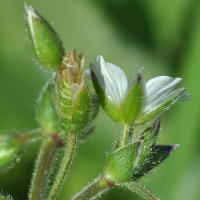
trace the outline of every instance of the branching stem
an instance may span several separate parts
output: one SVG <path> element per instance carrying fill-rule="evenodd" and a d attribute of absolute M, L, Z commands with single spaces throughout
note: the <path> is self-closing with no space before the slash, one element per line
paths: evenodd
<path fill-rule="evenodd" d="M 101 197 L 102 194 L 106 192 L 115 185 L 112 185 L 114 184 L 108 182 L 103 176 L 99 176 L 92 182 L 73 197 L 72 198 L 71 200 L 85 200 L 96 199 L 100 197 Z"/>

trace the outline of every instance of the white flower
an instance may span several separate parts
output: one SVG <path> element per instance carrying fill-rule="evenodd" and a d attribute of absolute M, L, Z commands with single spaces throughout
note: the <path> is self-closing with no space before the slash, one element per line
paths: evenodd
<path fill-rule="evenodd" d="M 172 98 L 177 94 L 183 90 L 184 90 L 184 88 L 180 88 L 176 90 L 174 90 L 174 89 L 179 82 L 183 79 L 179 78 L 175 78 L 167 76 L 159 76 L 149 80 L 145 85 L 146 95 L 146 105 L 144 111 L 146 113 L 148 113 L 154 110 L 163 104 L 168 100 Z"/>
<path fill-rule="evenodd" d="M 127 94 L 128 90 L 128 81 L 126 76 L 124 72 L 117 66 L 111 63 L 109 63 L 105 62 L 103 56 L 101 56 L 101 55 L 97 57 L 95 66 L 94 66 L 93 70 L 97 79 L 98 82 L 102 90 L 105 91 L 106 95 L 112 103 L 118 104 L 122 103 L 124 99 Z"/>
<path fill-rule="evenodd" d="M 100 100 L 102 106 L 106 112 L 113 120 L 126 124 L 131 124 L 134 122 L 141 112 L 143 107 L 143 87 L 141 74 L 138 75 L 134 82 L 129 84 L 126 76 L 122 69 L 115 65 L 110 63 L 105 62 L 102 56 L 98 56 L 95 64 L 92 68 L 92 80 L 98 96 Z"/>
<path fill-rule="evenodd" d="M 145 87 L 142 87 L 142 83 L 140 83 L 139 78 L 136 82 L 140 85 L 139 88 L 141 89 L 135 89 L 138 87 L 130 87 L 135 84 L 129 85 L 126 76 L 122 69 L 115 65 L 110 63 L 105 62 L 102 56 L 98 56 L 96 60 L 96 64 L 93 66 L 92 70 L 96 79 L 96 80 L 102 91 L 97 90 L 97 94 L 101 96 L 105 95 L 112 104 L 110 105 L 114 106 L 112 111 L 109 104 L 104 100 L 106 99 L 101 99 L 101 103 L 108 114 L 115 119 L 121 121 L 117 118 L 123 118 L 123 121 L 127 121 L 127 116 L 131 116 L 129 122 L 132 122 L 132 119 L 136 119 L 138 116 L 140 121 L 144 121 L 152 119 L 161 114 L 161 113 L 169 108 L 179 99 L 187 96 L 185 88 L 181 88 L 175 89 L 176 85 L 183 79 L 179 78 L 175 78 L 167 76 L 160 76 L 153 78 L 146 82 Z M 95 81 L 92 82 L 96 85 Z M 145 102 L 143 107 L 143 101 Z M 142 112 L 139 111 L 142 109 Z M 134 115 L 135 110 L 136 114 Z M 142 113 L 142 115 L 138 115 Z"/>

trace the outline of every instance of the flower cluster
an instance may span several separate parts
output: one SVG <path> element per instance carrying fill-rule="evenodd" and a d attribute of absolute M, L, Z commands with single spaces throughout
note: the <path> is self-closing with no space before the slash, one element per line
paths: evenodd
<path fill-rule="evenodd" d="M 0 137 L 0 171 L 4 170 L 8 165 L 11 165 L 17 161 L 25 148 L 25 151 L 33 141 L 42 141 L 35 166 L 29 194 L 29 200 L 41 200 L 45 199 L 50 200 L 55 200 L 59 198 L 59 193 L 65 181 L 75 153 L 78 142 L 93 131 L 92 121 L 94 120 L 100 104 L 111 119 L 124 126 L 124 130 L 118 139 L 116 139 L 114 147 L 108 156 L 107 161 L 99 177 L 94 180 L 88 187 L 84 187 L 82 191 L 73 197 L 72 200 L 83 200 L 94 199 L 100 196 L 102 193 L 115 186 L 121 186 L 130 189 L 146 199 L 157 200 L 155 196 L 141 186 L 137 181 L 146 174 L 163 161 L 176 149 L 177 145 L 163 145 L 157 144 L 157 139 L 160 129 L 160 115 L 179 100 L 185 99 L 188 95 L 185 88 L 176 88 L 182 79 L 165 76 L 158 76 L 145 82 L 141 70 L 132 81 L 129 81 L 126 75 L 121 68 L 111 63 L 105 61 L 102 55 L 97 56 L 96 61 L 90 68 L 90 79 L 86 79 L 84 67 L 85 67 L 85 56 L 79 53 L 75 50 L 69 50 L 67 54 L 58 35 L 45 19 L 30 6 L 26 5 L 27 24 L 34 51 L 37 59 L 44 69 L 50 69 L 52 73 L 51 79 L 47 81 L 37 101 L 37 106 L 36 119 L 38 123 L 38 129 L 25 133 L 21 133 L 6 135 Z M 10 199 L 10 197 L 4 197 L 0 194 L 0 199 Z"/>
<path fill-rule="evenodd" d="M 151 79 L 144 84 L 142 72 L 140 72 L 132 82 L 129 82 L 125 74 L 121 68 L 111 63 L 105 62 L 103 56 L 98 56 L 95 63 L 91 68 L 92 80 L 102 106 L 110 118 L 125 125 L 125 130 L 122 135 L 115 150 L 110 155 L 104 172 L 105 176 L 111 181 L 119 183 L 120 182 L 126 182 L 132 180 L 136 180 L 146 174 L 169 156 L 171 152 L 176 149 L 177 145 L 157 145 L 156 142 L 159 132 L 160 122 L 159 118 L 162 113 L 167 110 L 176 102 L 187 97 L 188 95 L 185 88 L 180 88 L 176 89 L 177 84 L 183 79 L 179 78 L 175 78 L 167 76 L 159 76 Z M 135 130 L 139 127 L 141 129 L 139 133 Z"/>

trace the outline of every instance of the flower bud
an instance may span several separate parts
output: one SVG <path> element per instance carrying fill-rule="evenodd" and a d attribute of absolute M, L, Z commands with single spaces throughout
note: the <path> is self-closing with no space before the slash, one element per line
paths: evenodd
<path fill-rule="evenodd" d="M 29 29 L 30 35 L 35 53 L 40 63 L 45 67 L 52 69 L 58 69 L 61 65 L 64 54 L 64 50 L 60 39 L 57 34 L 54 30 L 43 17 L 38 14 L 31 6 L 26 5 L 26 12 L 28 28 Z"/>
<path fill-rule="evenodd" d="M 70 133 L 68 132 L 80 133 L 87 123 L 90 118 L 91 114 L 91 105 L 90 107 L 91 99 L 89 90 L 85 82 L 84 76 L 84 72 L 83 68 L 85 59 L 83 55 L 79 55 L 76 50 L 70 51 L 64 58 L 63 61 L 62 66 L 57 75 L 56 89 L 57 105 L 58 116 L 60 117 L 61 125 L 65 132 Z"/>

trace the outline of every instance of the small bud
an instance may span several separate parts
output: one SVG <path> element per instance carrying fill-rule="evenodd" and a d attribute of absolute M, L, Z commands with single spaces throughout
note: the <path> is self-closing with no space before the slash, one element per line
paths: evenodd
<path fill-rule="evenodd" d="M 50 81 L 44 88 L 42 92 L 39 97 L 38 102 L 38 106 L 36 114 L 36 119 L 41 128 L 43 132 L 48 133 L 55 133 L 58 131 L 59 127 L 55 105 L 53 97 L 53 93 L 52 84 Z"/>
<path fill-rule="evenodd" d="M 83 55 L 79 55 L 76 50 L 70 51 L 64 58 L 63 61 L 62 66 L 57 75 L 56 89 L 57 109 L 58 115 L 61 121 L 61 125 L 65 132 L 70 133 L 68 132 L 80 133 L 84 128 L 87 124 L 90 119 L 91 113 L 91 99 L 89 90 L 85 82 L 83 65 L 84 66 L 85 59 Z"/>
<path fill-rule="evenodd" d="M 136 79 L 133 84 L 129 84 L 126 76 L 124 72 L 117 66 L 113 64 L 105 62 L 102 56 L 98 56 L 96 63 L 92 69 L 92 78 L 93 84 L 98 95 L 102 106 L 107 113 L 113 120 L 126 124 L 131 125 L 136 119 L 139 115 L 143 107 L 143 91 L 142 74 L 140 73 Z"/>
<path fill-rule="evenodd" d="M 64 50 L 60 39 L 54 30 L 43 17 L 38 14 L 31 6 L 26 5 L 26 14 L 28 27 L 34 50 L 37 57 L 40 63 L 45 67 L 52 69 L 58 69 L 61 65 L 64 54 Z"/>
<path fill-rule="evenodd" d="M 106 177 L 111 180 L 117 183 L 127 182 L 130 181 L 132 175 L 134 162 L 135 156 L 135 144 L 130 144 L 128 145 L 123 147 L 116 150 L 109 156 L 106 167 L 104 172 Z"/>
<path fill-rule="evenodd" d="M 21 148 L 20 144 L 17 142 L 16 137 L 15 137 L 12 135 L 0 135 L 0 171 L 3 171 L 7 169 L 7 168 L 12 166 L 16 162 L 18 157 L 20 156 Z"/>

